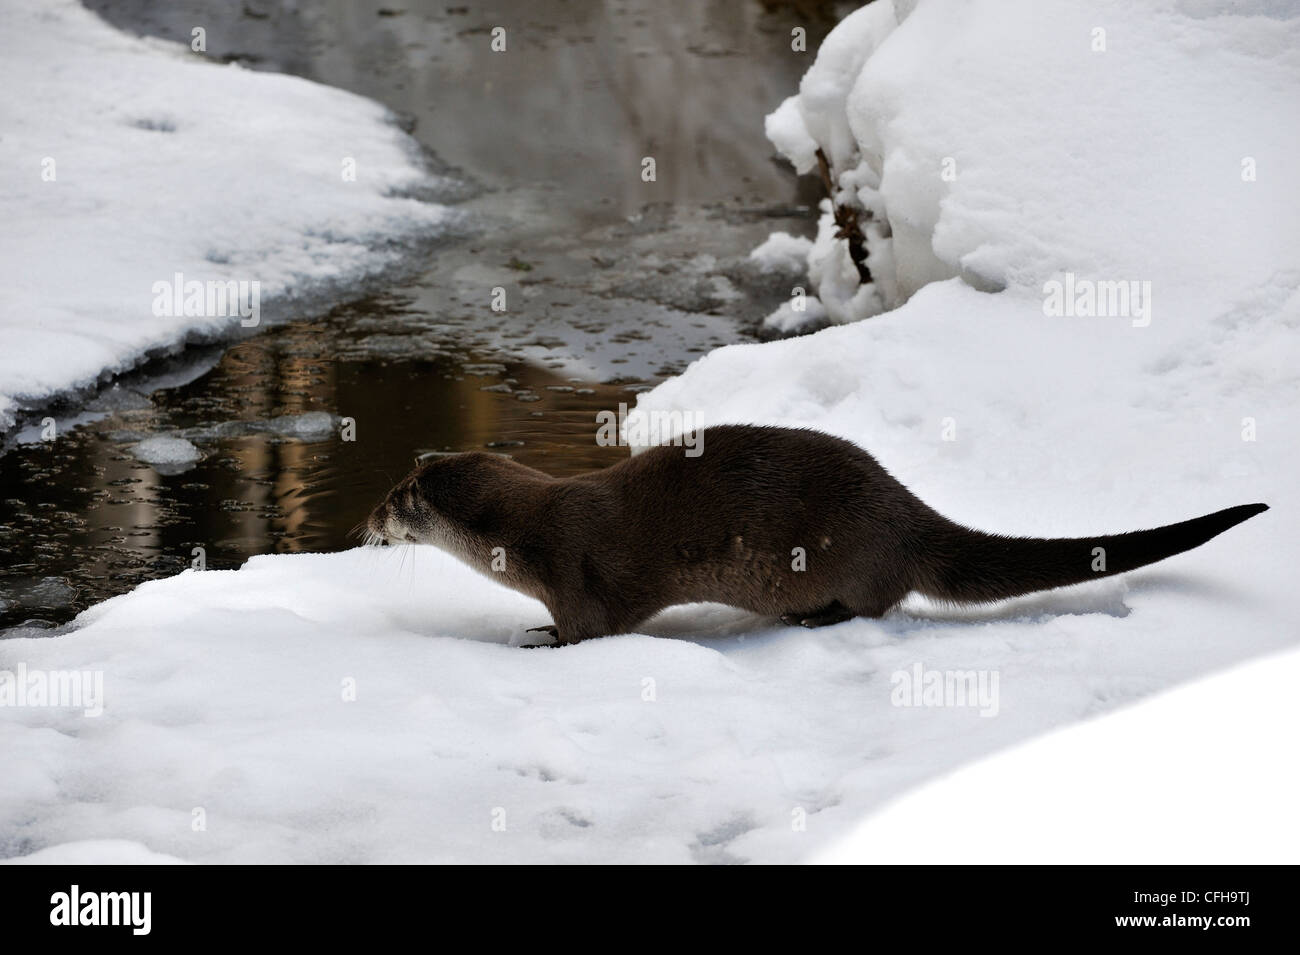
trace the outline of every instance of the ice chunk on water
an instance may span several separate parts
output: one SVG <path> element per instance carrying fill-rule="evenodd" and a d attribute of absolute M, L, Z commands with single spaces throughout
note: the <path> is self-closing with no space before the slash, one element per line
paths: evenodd
<path fill-rule="evenodd" d="M 334 429 L 335 419 L 330 413 L 317 411 L 294 415 L 283 415 L 271 419 L 258 429 L 281 435 L 293 437 L 319 437 L 329 434 Z"/>
<path fill-rule="evenodd" d="M 151 407 L 151 401 L 147 396 L 129 388 L 124 388 L 118 383 L 114 383 L 111 387 L 101 392 L 88 402 L 86 407 L 92 411 L 125 411 L 145 409 Z"/>
<path fill-rule="evenodd" d="M 132 454 L 141 461 L 155 467 L 160 473 L 169 474 L 179 473 L 193 467 L 202 457 L 200 450 L 192 443 L 184 438 L 158 435 L 149 438 L 131 447 Z"/>

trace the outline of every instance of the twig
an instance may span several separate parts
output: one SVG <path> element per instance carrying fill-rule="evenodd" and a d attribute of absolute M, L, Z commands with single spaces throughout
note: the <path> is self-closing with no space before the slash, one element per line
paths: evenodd
<path fill-rule="evenodd" d="M 823 183 L 832 204 L 833 216 L 837 226 L 836 238 L 847 239 L 850 256 L 857 270 L 862 283 L 867 284 L 873 280 L 867 263 L 868 252 L 866 242 L 856 215 L 852 209 L 835 203 L 835 191 L 828 160 L 823 150 L 819 148 L 816 154 Z"/>

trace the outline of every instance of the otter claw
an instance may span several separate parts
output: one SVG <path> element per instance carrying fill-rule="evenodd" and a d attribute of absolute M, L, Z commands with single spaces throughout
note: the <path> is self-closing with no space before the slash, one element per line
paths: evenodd
<path fill-rule="evenodd" d="M 548 634 L 554 638 L 556 642 L 552 644 L 548 643 L 538 644 L 520 644 L 519 648 L 526 649 L 530 649 L 559 646 L 563 644 L 560 640 L 557 626 L 553 625 L 547 625 L 533 628 L 529 628 L 524 632 L 543 632 Z"/>

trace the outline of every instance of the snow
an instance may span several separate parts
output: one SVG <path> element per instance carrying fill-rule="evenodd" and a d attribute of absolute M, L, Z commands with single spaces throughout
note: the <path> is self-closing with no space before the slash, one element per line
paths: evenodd
<path fill-rule="evenodd" d="M 599 640 L 564 651 L 522 651 L 505 646 L 547 619 L 541 605 L 467 572 L 452 558 L 430 548 L 386 549 L 252 559 L 241 571 L 187 572 L 91 608 L 67 638 L 0 641 L 0 667 L 74 668 L 104 672 L 104 715 L 90 720 L 68 709 L 0 708 L 0 743 L 12 768 L 0 793 L 0 853 L 18 855 L 110 835 L 186 861 L 689 861 L 794 857 L 811 846 L 811 837 L 790 827 L 793 810 L 835 812 L 837 775 L 863 763 L 860 688 L 845 687 L 844 673 L 866 662 L 869 645 L 783 629 L 722 609 L 679 612 L 658 624 L 667 640 L 637 635 Z M 749 638 L 719 636 L 716 647 L 670 636 L 700 628 L 718 634 L 750 632 Z M 193 830 L 194 809 L 204 810 L 206 828 Z M 492 830 L 496 811 L 504 810 L 505 832 Z"/>
<path fill-rule="evenodd" d="M 71 0 L 0 6 L 0 87 L 11 92 L 0 100 L 0 162 L 9 170 L 0 208 L 6 227 L 0 257 L 0 431 L 12 426 L 17 409 L 96 382 L 190 339 L 238 334 L 251 322 L 229 307 L 202 314 L 155 314 L 155 283 L 232 281 L 259 284 L 259 322 L 271 321 L 305 296 L 345 290 L 399 263 L 415 243 L 444 232 L 452 219 L 447 207 L 414 198 L 437 190 L 412 139 L 395 126 L 384 108 L 370 100 L 296 78 L 212 64 L 185 47 L 121 35 Z M 343 179 L 346 159 L 355 160 L 355 182 Z"/>
<path fill-rule="evenodd" d="M 871 242 L 870 266 L 884 307 L 894 307 L 930 281 L 961 275 L 980 288 L 1036 287 L 1067 270 L 1108 280 L 1149 279 L 1166 319 L 1182 321 L 1175 295 L 1230 273 L 1240 288 L 1290 288 L 1300 233 L 1280 211 L 1295 206 L 1294 189 L 1282 171 L 1300 144 L 1300 124 L 1280 119 L 1296 116 L 1297 28 L 1294 5 L 1046 0 L 929 0 L 915 5 L 879 0 L 845 20 L 824 43 L 798 94 L 768 118 L 772 143 L 801 171 L 808 171 L 811 152 L 820 145 L 830 157 L 842 200 L 889 223 L 891 235 Z M 845 281 L 843 243 L 820 243 L 811 260 L 815 280 L 822 260 L 819 296 L 836 322 L 864 318 L 880 310 L 869 297 L 850 304 L 857 280 Z M 1257 179 L 1243 180 L 1244 165 L 1252 161 Z"/>
<path fill-rule="evenodd" d="M 787 275 L 791 281 L 791 300 L 785 302 L 764 320 L 764 328 L 784 334 L 807 330 L 825 324 L 827 313 L 818 298 L 807 294 L 806 276 L 810 254 L 815 250 L 812 240 L 779 231 L 771 234 L 767 240 L 750 252 L 749 259 L 757 265 L 761 273 L 768 274 Z"/>
<path fill-rule="evenodd" d="M 1277 736 L 1260 728 L 1289 733 L 1297 721 L 1293 690 L 1300 675 L 1300 652 L 1290 651 L 1238 667 L 1088 723 L 1073 726 L 956 771 L 882 810 L 813 861 L 824 863 L 1140 864 L 1156 858 L 1170 864 L 1199 865 L 1251 862 L 1290 865 L 1300 856 L 1300 827 L 1290 821 L 1300 800 L 1300 778 L 1291 759 L 1279 758 Z M 1105 839 L 1097 839 L 1099 825 L 1076 823 L 1097 817 L 1108 827 Z"/>
<path fill-rule="evenodd" d="M 827 317 L 827 310 L 815 296 L 806 296 L 801 299 L 795 299 L 785 302 L 765 318 L 763 324 L 764 328 L 786 334 L 809 330 L 815 326 L 824 325 Z"/>
<path fill-rule="evenodd" d="M 893 0 L 882 0 L 861 8 L 845 17 L 822 43 L 814 63 L 802 79 L 799 94 L 787 99 L 765 122 L 765 131 L 778 150 L 792 162 L 800 173 L 811 173 L 817 167 L 816 150 L 822 148 L 830 162 L 837 167 L 856 154 L 858 148 L 846 109 L 846 99 L 868 58 L 897 25 L 899 13 Z"/>
<path fill-rule="evenodd" d="M 807 257 L 813 246 L 812 241 L 806 238 L 793 236 L 783 231 L 773 232 L 760 246 L 751 251 L 749 258 L 757 264 L 762 272 L 787 272 L 799 274 L 807 269 Z"/>
<path fill-rule="evenodd" d="M 775 862 L 881 854 L 920 862 L 970 845 L 983 858 L 1080 858 L 1164 862 L 1188 859 L 1245 862 L 1278 857 L 1295 845 L 1294 774 L 1283 754 L 1299 624 L 1291 570 L 1300 560 L 1300 511 L 1289 505 L 1300 465 L 1296 330 L 1300 319 L 1296 194 L 1289 174 L 1296 126 L 1282 121 L 1300 84 L 1300 22 L 1265 4 L 1220 16 L 1210 3 L 888 2 L 878 0 L 828 38 L 827 69 L 801 86 L 804 131 L 831 150 L 840 184 L 878 214 L 870 288 L 852 284 L 826 234 L 813 245 L 812 282 L 834 321 L 891 310 L 798 339 L 720 349 L 638 400 L 638 412 L 690 412 L 705 420 L 813 426 L 858 441 L 925 501 L 959 522 L 1016 535 L 1075 535 L 1148 527 L 1258 500 L 1273 508 L 1194 551 L 1133 574 L 981 608 L 946 608 L 913 598 L 888 616 L 809 632 L 714 605 L 676 608 L 630 634 L 557 650 L 517 651 L 525 629 L 549 622 L 542 606 L 425 547 L 253 558 L 241 571 L 186 572 L 90 608 L 66 635 L 0 640 L 0 669 L 102 671 L 105 712 L 93 719 L 70 707 L 0 707 L 0 747 L 9 769 L 0 792 L 0 857 L 70 856 L 99 839 L 189 862 Z M 1069 273 L 1084 281 L 1150 280 L 1151 316 L 1046 315 L 1044 285 Z M 897 683 L 911 673 L 984 676 L 997 688 L 996 707 L 898 704 Z M 1192 828 L 1181 809 L 1158 815 L 1150 807 L 1196 801 L 1215 806 Z M 880 826 L 840 843 L 867 815 L 892 803 Z M 1094 25 L 1106 24 L 1108 52 L 1089 51 Z M 1248 838 L 1232 844 L 1229 832 L 1250 814 Z M 956 158 L 957 179 L 940 179 L 945 156 Z M 1256 160 L 1257 180 L 1240 178 L 1244 156 Z M 998 808 L 990 793 L 1024 794 Z"/>
<path fill-rule="evenodd" d="M 183 864 L 183 860 L 153 852 L 141 844 L 124 840 L 104 839 L 69 843 L 36 852 L 22 858 L 2 860 L 2 864 L 75 865 L 166 865 Z"/>

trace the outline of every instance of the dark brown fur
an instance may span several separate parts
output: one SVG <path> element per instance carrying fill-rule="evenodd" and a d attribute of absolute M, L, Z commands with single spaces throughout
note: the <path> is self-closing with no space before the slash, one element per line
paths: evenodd
<path fill-rule="evenodd" d="M 560 643 L 629 631 L 664 607 L 691 602 L 718 602 L 814 627 L 858 616 L 880 617 L 912 591 L 952 602 L 987 602 L 1121 573 L 1188 550 L 1266 508 L 1263 504 L 1244 505 L 1154 530 L 1072 539 L 1009 538 L 987 534 L 952 523 L 919 500 L 862 449 L 845 440 L 814 431 L 751 426 L 717 426 L 704 432 L 703 455 L 692 458 L 675 446 L 653 447 L 608 469 L 561 480 L 499 456 L 475 451 L 423 463 L 391 491 L 367 521 L 371 539 L 435 543 L 484 573 L 545 603 Z M 1105 570 L 1094 570 L 1095 547 L 1105 550 Z M 795 569 L 801 551 L 805 569 Z"/>

